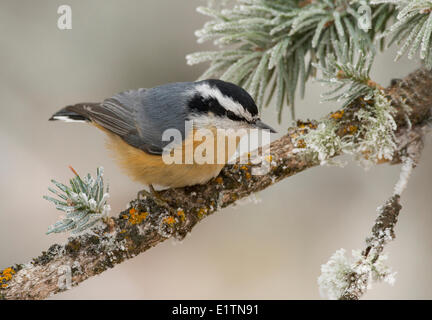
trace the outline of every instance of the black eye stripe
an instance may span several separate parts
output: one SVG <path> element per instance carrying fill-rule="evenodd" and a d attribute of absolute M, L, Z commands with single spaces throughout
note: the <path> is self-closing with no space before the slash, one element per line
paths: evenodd
<path fill-rule="evenodd" d="M 243 121 L 250 122 L 244 118 L 242 118 L 238 116 L 231 111 L 227 111 L 226 114 L 226 116 L 230 119 L 234 121 Z"/>
<path fill-rule="evenodd" d="M 216 98 L 211 97 L 205 98 L 198 94 L 193 96 L 191 100 L 189 101 L 188 105 L 191 112 L 202 114 L 207 114 L 210 112 L 220 117 L 226 117 L 234 121 L 242 121 L 250 123 L 247 119 L 239 116 L 230 110 L 226 110 L 223 106 L 221 106 Z"/>
<path fill-rule="evenodd" d="M 208 79 L 201 82 L 208 84 L 210 87 L 218 89 L 222 94 L 241 104 L 245 110 L 246 110 L 253 116 L 258 115 L 258 110 L 253 99 L 246 90 L 232 83 L 231 83 L 216 79 Z"/>

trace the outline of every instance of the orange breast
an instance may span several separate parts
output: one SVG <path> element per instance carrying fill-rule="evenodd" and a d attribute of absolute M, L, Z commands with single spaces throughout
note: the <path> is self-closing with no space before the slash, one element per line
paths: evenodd
<path fill-rule="evenodd" d="M 226 163 L 231 157 L 236 150 L 228 147 L 228 137 L 218 137 L 217 132 L 215 128 L 210 128 L 215 137 L 213 146 L 214 150 L 207 148 L 203 148 L 202 141 L 194 141 L 195 129 L 177 150 L 182 152 L 182 164 L 167 164 L 163 161 L 162 156 L 156 155 L 151 155 L 126 143 L 123 139 L 100 126 L 96 124 L 94 125 L 104 131 L 108 136 L 107 146 L 112 152 L 115 159 L 124 172 L 134 180 L 147 185 L 159 185 L 169 187 L 179 187 L 204 183 L 218 175 Z M 192 151 L 194 155 L 202 150 L 204 156 L 208 156 L 207 159 L 212 158 L 214 162 L 201 164 L 197 162 L 195 157 L 190 164 L 185 164 L 185 159 L 186 152 Z M 241 138 L 236 138 L 235 146 L 236 148 Z M 220 139 L 226 140 L 222 146 Z M 206 155 L 206 150 L 211 152 Z"/>

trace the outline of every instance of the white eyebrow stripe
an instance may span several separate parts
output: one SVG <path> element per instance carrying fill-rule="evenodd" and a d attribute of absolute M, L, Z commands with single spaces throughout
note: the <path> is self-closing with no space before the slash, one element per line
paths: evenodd
<path fill-rule="evenodd" d="M 225 109 L 230 111 L 239 116 L 244 118 L 249 121 L 253 121 L 254 117 L 239 103 L 233 100 L 229 97 L 222 94 L 219 89 L 211 87 L 207 84 L 201 84 L 196 86 L 196 90 L 205 98 L 211 97 L 217 99 L 220 105 L 222 105 Z"/>

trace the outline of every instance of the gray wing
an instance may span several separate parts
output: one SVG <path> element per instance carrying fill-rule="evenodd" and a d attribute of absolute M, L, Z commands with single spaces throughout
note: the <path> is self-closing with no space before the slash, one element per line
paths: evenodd
<path fill-rule="evenodd" d="M 154 127 L 152 119 L 147 119 L 148 115 L 147 109 L 152 107 L 143 104 L 147 89 L 140 89 L 136 90 L 130 90 L 119 93 L 105 100 L 101 103 L 82 103 L 66 107 L 57 114 L 59 115 L 68 113 L 69 118 L 71 113 L 76 113 L 88 120 L 96 123 L 111 132 L 119 136 L 127 143 L 150 154 L 161 155 L 163 151 L 164 143 L 161 139 L 162 135 L 158 135 L 158 129 Z M 146 119 L 144 125 L 143 119 Z M 147 127 L 143 129 L 143 125 Z"/>
<path fill-rule="evenodd" d="M 153 107 L 143 105 L 143 97 L 145 96 L 147 89 L 140 89 L 136 90 L 129 90 L 118 94 L 104 101 L 101 105 L 101 110 L 96 110 L 93 112 L 94 116 L 94 121 L 101 125 L 107 129 L 118 135 L 129 144 L 150 154 L 162 155 L 163 149 L 163 144 L 160 138 L 146 135 L 146 131 L 152 132 L 153 129 L 150 121 L 148 121 L 147 130 L 143 130 L 142 124 L 140 120 L 147 113 L 144 109 Z"/>
<path fill-rule="evenodd" d="M 115 95 L 105 100 L 101 103 L 84 103 L 66 107 L 64 110 L 68 112 L 74 112 L 97 124 L 121 137 L 125 142 L 150 154 L 161 155 L 164 147 L 171 141 L 162 141 L 163 132 L 167 129 L 175 128 L 179 130 L 184 140 L 185 133 L 185 121 L 186 117 L 185 108 L 187 97 L 184 93 L 185 85 L 187 89 L 187 83 L 176 83 L 150 89 L 129 90 Z"/>
<path fill-rule="evenodd" d="M 192 82 L 176 82 L 149 89 L 128 90 L 115 95 L 101 103 L 82 103 L 66 107 L 55 114 L 50 120 L 62 119 L 66 118 L 75 121 L 92 121 L 119 136 L 127 143 L 150 154 L 161 155 L 165 146 L 174 140 L 162 141 L 162 136 L 166 129 L 177 129 L 180 133 L 183 141 L 186 134 L 185 122 L 187 118 L 187 104 L 190 97 L 190 91 L 193 86 Z"/>

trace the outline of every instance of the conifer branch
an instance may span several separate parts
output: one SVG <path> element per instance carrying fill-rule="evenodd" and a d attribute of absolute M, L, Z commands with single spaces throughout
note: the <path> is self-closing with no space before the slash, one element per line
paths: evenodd
<path fill-rule="evenodd" d="M 4 270 L 0 277 L 5 278 L 0 293 L 0 299 L 43 299 L 69 288 L 61 283 L 68 276 L 59 270 L 70 270 L 71 285 L 75 286 L 87 279 L 111 268 L 115 265 L 133 257 L 170 238 L 183 239 L 193 228 L 196 224 L 209 215 L 223 208 L 233 204 L 238 200 L 260 191 L 288 177 L 321 163 L 317 157 L 309 157 L 307 152 L 299 152 L 297 137 L 304 135 L 304 130 L 315 130 L 321 122 L 316 122 L 300 123 L 295 127 L 288 129 L 288 133 L 271 144 L 270 172 L 260 176 L 250 175 L 251 170 L 258 165 L 250 164 L 241 167 L 234 165 L 226 166 L 217 178 L 205 184 L 185 188 L 169 189 L 159 194 L 167 201 L 167 207 L 152 199 L 137 200 L 131 201 L 131 207 L 116 217 L 110 218 L 105 225 L 94 227 L 91 232 L 70 238 L 65 245 L 54 244 L 47 250 L 27 264 L 17 264 Z M 401 163 L 407 153 L 412 132 L 420 132 L 430 125 L 432 114 L 432 74 L 424 69 L 420 69 L 402 80 L 392 82 L 391 86 L 385 90 L 385 95 L 395 109 L 394 118 L 397 128 L 394 134 L 397 145 L 391 161 L 383 159 L 392 164 Z M 343 129 L 345 124 L 360 125 L 355 112 L 361 104 L 361 99 L 356 99 L 341 116 L 331 118 L 337 123 L 344 123 L 336 133 L 340 138 L 347 134 Z M 341 153 L 335 152 L 331 157 L 335 157 Z M 411 111 L 407 116 L 407 105 Z"/>
<path fill-rule="evenodd" d="M 358 21 L 362 19 L 358 10 L 365 5 L 370 5 L 369 1 L 362 0 L 308 1 L 282 0 L 240 0 L 232 8 L 216 9 L 208 7 L 201 7 L 197 10 L 211 19 L 196 33 L 199 42 L 214 40 L 215 45 L 220 47 L 220 51 L 199 52 L 187 56 L 188 64 L 194 64 L 210 61 L 210 66 L 201 78 L 216 77 L 236 83 L 248 90 L 256 100 L 259 107 L 266 105 L 275 94 L 279 120 L 281 120 L 284 103 L 291 107 L 291 116 L 294 120 L 294 100 L 297 88 L 303 97 L 306 80 L 316 75 L 318 63 L 325 66 L 326 59 L 337 52 L 336 42 L 346 43 L 350 40 L 365 51 L 374 50 L 374 41 L 386 28 L 387 22 L 394 14 L 393 5 L 385 3 L 371 6 L 369 26 L 362 26 Z"/>
<path fill-rule="evenodd" d="M 398 1 L 392 0 L 372 0 L 371 4 L 395 4 L 397 9 L 396 22 L 390 26 L 382 36 L 385 37 L 392 35 L 389 45 L 396 43 L 401 46 L 395 59 L 397 60 L 408 51 L 408 58 L 412 59 L 418 50 L 420 53 L 420 57 L 424 62 L 428 69 L 432 68 L 432 44 L 431 40 L 432 28 L 432 2 L 427 0 L 402 0 Z"/>

